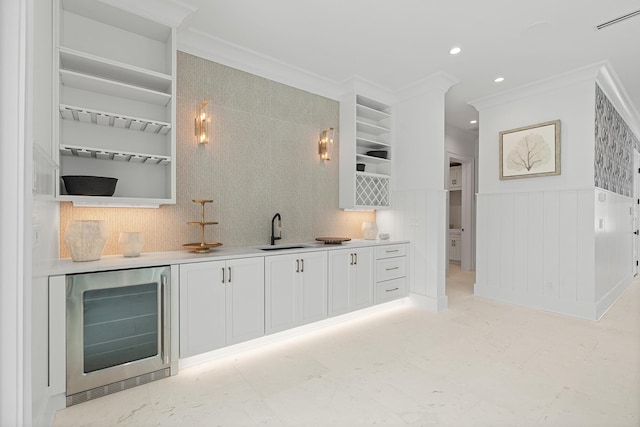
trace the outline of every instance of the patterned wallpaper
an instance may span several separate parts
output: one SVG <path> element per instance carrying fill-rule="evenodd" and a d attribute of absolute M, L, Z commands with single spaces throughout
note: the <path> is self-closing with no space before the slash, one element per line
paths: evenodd
<path fill-rule="evenodd" d="M 600 87 L 596 84 L 595 139 L 595 186 L 628 197 L 632 196 L 633 188 L 633 149 L 640 151 L 640 142 L 608 99 Z"/>
<path fill-rule="evenodd" d="M 178 51 L 177 71 L 177 203 L 154 209 L 100 208 L 75 208 L 69 203 L 60 203 L 60 225 L 62 238 L 70 219 L 106 219 L 110 234 L 103 255 L 119 254 L 117 240 L 120 231 L 142 231 L 145 239 L 144 252 L 182 250 L 182 244 L 200 241 L 199 228 L 187 225 L 187 221 L 197 221 L 200 217 L 200 205 L 193 203 L 192 199 L 213 199 L 214 203 L 206 206 L 206 220 L 220 223 L 207 228 L 206 241 L 222 242 L 225 247 L 269 244 L 271 218 L 277 212 L 282 214 L 283 243 L 308 241 L 321 236 L 339 236 L 362 238 L 361 224 L 365 221 L 375 221 L 375 212 L 346 212 L 338 208 L 339 141 L 334 145 L 332 161 L 322 162 L 317 153 L 317 142 L 320 130 L 339 125 L 339 102 Z M 212 119 L 212 135 L 208 144 L 197 145 L 193 129 L 196 110 L 203 98 L 208 98 Z M 61 258 L 69 256 L 61 238 Z"/>

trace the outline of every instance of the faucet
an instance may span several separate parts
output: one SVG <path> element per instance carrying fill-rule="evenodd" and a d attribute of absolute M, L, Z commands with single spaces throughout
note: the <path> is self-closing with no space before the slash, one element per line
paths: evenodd
<path fill-rule="evenodd" d="M 274 224 L 277 217 L 278 221 L 278 227 L 280 230 L 281 226 L 281 215 L 277 212 L 272 219 L 271 222 L 271 245 L 275 245 L 275 241 L 281 239 L 281 229 L 278 237 L 275 236 L 274 228 Z"/>

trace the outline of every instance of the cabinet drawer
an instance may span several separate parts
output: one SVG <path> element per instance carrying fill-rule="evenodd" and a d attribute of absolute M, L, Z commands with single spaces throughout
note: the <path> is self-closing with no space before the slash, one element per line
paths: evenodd
<path fill-rule="evenodd" d="M 377 282 L 389 280 L 398 278 L 406 276 L 406 257 L 399 257 L 395 258 L 392 258 L 381 260 L 376 261 L 376 280 Z"/>
<path fill-rule="evenodd" d="M 383 282 L 376 283 L 374 293 L 374 298 L 376 304 L 385 302 L 406 296 L 406 284 L 407 280 L 406 277 L 396 279 Z"/>
<path fill-rule="evenodd" d="M 396 245 L 388 245 L 376 247 L 376 259 L 380 259 L 405 256 L 406 254 L 406 250 L 407 244 L 398 244 Z"/>

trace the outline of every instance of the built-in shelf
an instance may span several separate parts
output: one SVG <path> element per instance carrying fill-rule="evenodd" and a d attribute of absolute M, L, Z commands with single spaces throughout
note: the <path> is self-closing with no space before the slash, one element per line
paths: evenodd
<path fill-rule="evenodd" d="M 373 149 L 377 150 L 382 149 L 388 149 L 392 146 L 390 144 L 361 137 L 357 136 L 356 139 L 357 147 L 363 147 L 369 149 Z"/>
<path fill-rule="evenodd" d="M 356 157 L 358 162 L 364 162 L 374 164 L 388 164 L 390 163 L 390 159 L 386 159 L 367 155 L 363 154 L 357 154 Z"/>
<path fill-rule="evenodd" d="M 171 124 L 166 122 L 162 122 L 135 117 L 130 117 L 119 114 L 113 113 L 82 107 L 61 104 L 59 107 L 60 114 L 63 119 L 85 123 L 138 131 L 142 131 L 155 134 L 166 135 L 171 129 Z"/>
<path fill-rule="evenodd" d="M 390 175 L 386 174 L 375 173 L 365 172 L 356 172 L 356 176 L 371 177 L 388 179 L 390 178 Z"/>
<path fill-rule="evenodd" d="M 67 70 L 59 70 L 62 85 L 121 98 L 162 106 L 166 106 L 171 101 L 171 95 L 166 93 L 150 90 L 145 88 L 88 75 Z"/>
<path fill-rule="evenodd" d="M 391 129 L 384 127 L 365 122 L 361 121 L 356 122 L 357 131 L 362 132 L 368 134 L 377 136 L 389 133 Z"/>
<path fill-rule="evenodd" d="M 357 117 L 377 122 L 389 119 L 391 117 L 388 113 L 363 105 L 358 104 L 356 107 Z"/>
<path fill-rule="evenodd" d="M 92 158 L 102 160 L 108 160 L 125 162 L 151 164 L 158 165 L 167 165 L 171 163 L 171 157 L 145 153 L 141 153 L 118 151 L 107 149 L 87 147 L 77 146 L 61 144 L 59 149 L 62 156 L 71 156 L 85 158 Z"/>
<path fill-rule="evenodd" d="M 90 54 L 77 51 L 72 49 L 61 47 L 59 50 L 61 70 L 73 71 L 79 73 L 101 78 L 112 81 L 115 81 L 167 94 L 171 94 L 172 76 L 111 60 Z"/>

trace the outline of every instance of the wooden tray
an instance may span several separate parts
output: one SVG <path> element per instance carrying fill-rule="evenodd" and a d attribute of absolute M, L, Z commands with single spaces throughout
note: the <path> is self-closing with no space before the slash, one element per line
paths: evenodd
<path fill-rule="evenodd" d="M 340 244 L 351 240 L 350 238 L 340 237 L 320 237 L 315 240 L 320 241 L 325 243 L 326 244 Z"/>

